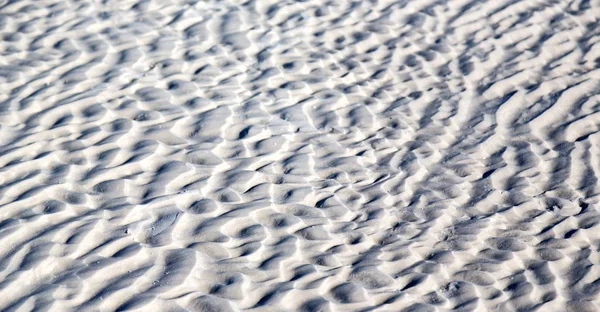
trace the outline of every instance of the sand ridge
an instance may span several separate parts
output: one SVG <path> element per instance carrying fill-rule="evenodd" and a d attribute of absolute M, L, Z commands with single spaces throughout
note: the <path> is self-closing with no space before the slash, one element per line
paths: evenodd
<path fill-rule="evenodd" d="M 0 259 L 0 311 L 599 311 L 598 228 L 598 132 L 600 39 L 596 0 L 556 1 L 552 0 L 246 1 L 132 1 L 0 0 Z"/>

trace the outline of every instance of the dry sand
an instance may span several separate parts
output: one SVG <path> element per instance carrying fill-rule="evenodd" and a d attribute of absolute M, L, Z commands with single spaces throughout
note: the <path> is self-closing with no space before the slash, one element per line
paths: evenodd
<path fill-rule="evenodd" d="M 600 141 L 600 4 L 599 0 L 430 0 L 364 1 L 316 0 L 248 1 L 0 0 L 0 311 L 600 311 L 600 218 L 599 203 Z"/>

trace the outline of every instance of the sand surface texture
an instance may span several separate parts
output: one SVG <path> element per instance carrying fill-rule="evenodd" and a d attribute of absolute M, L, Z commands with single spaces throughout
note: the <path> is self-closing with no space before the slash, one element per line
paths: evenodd
<path fill-rule="evenodd" d="M 551 0 L 243 1 L 0 0 L 0 311 L 600 311 L 600 213 L 599 209 L 600 137 L 600 2 L 596 0 Z"/>

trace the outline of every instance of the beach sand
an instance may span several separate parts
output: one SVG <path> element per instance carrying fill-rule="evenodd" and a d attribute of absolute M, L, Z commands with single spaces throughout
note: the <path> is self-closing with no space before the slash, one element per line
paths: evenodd
<path fill-rule="evenodd" d="M 0 311 L 562 311 L 600 311 L 600 213 L 598 209 L 600 160 L 600 0 L 367 0 L 198 1 L 152 0 L 132 1 L 0 0 Z"/>

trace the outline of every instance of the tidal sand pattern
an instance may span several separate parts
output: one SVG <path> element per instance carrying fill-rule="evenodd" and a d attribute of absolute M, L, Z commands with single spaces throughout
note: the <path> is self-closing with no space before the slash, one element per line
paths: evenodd
<path fill-rule="evenodd" d="M 600 145 L 600 0 L 294 0 L 206 1 L 147 0 L 0 0 L 0 311 L 600 311 Z"/>

